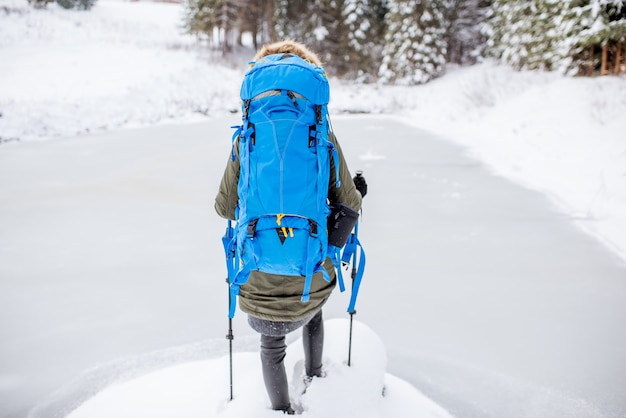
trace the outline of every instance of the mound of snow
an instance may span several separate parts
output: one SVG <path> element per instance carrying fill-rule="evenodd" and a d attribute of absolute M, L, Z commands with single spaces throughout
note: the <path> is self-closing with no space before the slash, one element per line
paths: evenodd
<path fill-rule="evenodd" d="M 359 322 L 354 322 L 351 366 L 347 366 L 349 321 L 336 319 L 325 322 L 325 352 L 324 363 L 327 374 L 326 378 L 316 378 L 305 391 L 302 381 L 304 365 L 301 338 L 289 345 L 285 364 L 292 383 L 290 388 L 293 406 L 303 415 L 322 418 L 337 417 L 406 417 L 441 418 L 450 416 L 447 412 L 405 381 L 386 373 L 386 353 L 384 345 L 374 332 Z M 262 379 L 259 353 L 236 353 L 233 357 L 234 400 L 229 402 L 229 357 L 187 363 L 158 371 L 105 389 L 70 414 L 68 418 L 96 418 L 179 417 L 192 418 L 197 417 L 234 418 L 253 417 L 257 418 L 283 416 L 278 412 L 271 410 Z"/>

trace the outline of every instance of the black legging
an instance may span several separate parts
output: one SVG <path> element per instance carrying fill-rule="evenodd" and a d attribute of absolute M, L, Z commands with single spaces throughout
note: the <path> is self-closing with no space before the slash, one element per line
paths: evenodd
<path fill-rule="evenodd" d="M 320 310 L 303 328 L 303 341 L 305 361 L 305 368 L 306 376 L 313 377 L 320 377 L 322 373 L 322 358 L 324 342 L 324 329 L 322 317 L 322 311 Z"/>
<path fill-rule="evenodd" d="M 261 356 L 264 381 L 273 409 L 278 410 L 286 410 L 290 408 L 288 383 L 283 360 L 286 352 L 285 336 L 274 337 L 261 334 Z M 305 370 L 308 377 L 321 376 L 322 368 L 322 356 L 324 340 L 324 331 L 321 309 L 303 328 L 303 340 L 305 359 Z"/>

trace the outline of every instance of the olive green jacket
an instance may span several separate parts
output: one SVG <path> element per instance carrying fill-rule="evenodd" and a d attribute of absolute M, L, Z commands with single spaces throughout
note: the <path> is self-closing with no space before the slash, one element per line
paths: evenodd
<path fill-rule="evenodd" d="M 327 300 L 336 284 L 336 272 L 330 259 L 326 259 L 325 267 L 331 279 L 330 283 L 324 280 L 321 273 L 316 273 L 313 277 L 309 302 L 303 303 L 301 299 L 304 285 L 304 276 L 286 276 L 269 274 L 258 271 L 252 271 L 248 282 L 241 286 L 239 301 L 240 306 L 243 311 L 253 316 L 266 320 L 291 322 L 303 319 L 317 312 Z M 334 175 L 335 169 L 334 161 L 331 157 L 330 176 L 328 194 L 328 198 L 331 203 L 344 203 L 360 211 L 362 198 L 360 194 L 356 189 L 342 151 L 335 136 L 330 132 L 329 139 L 337 148 L 339 156 L 339 172 L 341 187 L 336 188 Z M 215 210 L 223 218 L 235 220 L 235 211 L 238 204 L 239 158 L 233 160 L 229 158 L 215 201 Z M 238 140 L 233 147 L 238 158 Z"/>

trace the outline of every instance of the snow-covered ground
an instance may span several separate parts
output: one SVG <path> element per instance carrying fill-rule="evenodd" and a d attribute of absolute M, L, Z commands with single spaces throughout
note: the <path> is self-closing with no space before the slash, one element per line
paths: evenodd
<path fill-rule="evenodd" d="M 238 91 L 247 58 L 253 56 L 253 50 L 239 50 L 237 58 L 227 62 L 181 31 L 182 9 L 178 4 L 100 0 L 90 12 L 64 11 L 52 3 L 46 10 L 34 10 L 21 0 L 0 0 L 0 150 L 22 147 L 24 142 L 50 140 L 87 133 L 158 124 L 198 121 L 229 115 L 239 107 Z M 547 194 L 560 208 L 563 213 L 626 260 L 626 149 L 624 119 L 626 112 L 626 77 L 575 79 L 539 72 L 517 72 L 488 63 L 469 68 L 450 68 L 446 76 L 424 86 L 404 87 L 357 85 L 332 80 L 331 113 L 383 113 L 436 133 L 441 137 L 466 147 L 469 153 L 486 163 L 496 173 Z M 102 394 L 117 399 L 127 393 L 139 400 L 150 387 L 163 388 L 184 378 L 203 383 L 203 371 L 214 372 L 225 365 L 223 361 L 198 364 L 198 369 L 174 369 L 154 374 Z M 402 395 L 402 402 L 418 402 L 424 410 L 439 411 L 409 387 L 385 375 L 383 366 L 374 370 Z M 243 408 L 241 416 L 257 416 L 254 406 L 231 404 L 220 411 L 228 417 L 230 409 Z M 337 375 L 346 381 L 364 378 L 358 370 L 348 372 L 337 363 Z M 238 352 L 238 361 L 253 369 L 258 364 Z M 384 144 L 360 159 L 376 161 Z M 12 380 L 0 379 L 0 389 L 12 386 Z M 380 408 L 400 405 L 386 398 Z M 369 350 L 368 355 L 382 360 L 384 355 Z M 261 392 L 257 383 L 252 382 L 250 392 Z M 310 409 L 310 416 L 328 416 Z M 375 336 L 368 336 L 374 346 L 379 344 Z M 206 402 L 219 402 L 219 398 L 202 399 Z M 4 185 L 15 180 L 3 177 Z M 391 412 L 379 416 L 401 416 Z M 337 390 L 333 383 L 324 389 Z M 403 152 L 395 148 L 385 153 Z M 139 188 L 145 194 L 152 189 Z M 290 361 L 299 359 L 293 353 Z M 63 187 L 55 182 L 50 187 Z"/>
<path fill-rule="evenodd" d="M 357 319 L 373 329 L 384 343 L 388 360 L 387 371 L 406 381 L 459 418 L 557 418 L 566 417 L 622 418 L 626 409 L 621 388 L 626 387 L 626 336 L 621 331 L 626 320 L 623 302 L 626 297 L 625 267 L 601 245 L 575 228 L 568 218 L 556 212 L 543 195 L 491 174 L 482 164 L 463 154 L 463 149 L 433 134 L 382 116 L 335 117 L 334 124 L 351 168 L 364 169 L 370 185 L 360 234 L 368 253 L 366 277 L 359 296 Z M 200 123 L 161 125 L 0 147 L 0 179 L 0 210 L 0 397 L 0 417 L 61 418 L 111 384 L 128 388 L 161 383 L 141 377 L 167 367 L 214 359 L 206 369 L 223 383 L 199 400 L 225 400 L 229 389 L 223 382 L 227 368 L 225 267 L 220 239 L 226 224 L 212 211 L 212 202 L 230 146 L 228 139 L 237 114 Z M 254 366 L 237 353 L 258 353 L 258 337 L 239 313 L 234 319 L 236 368 Z M 346 318 L 347 295 L 335 292 L 324 309 L 325 319 Z M 241 384 L 255 377 L 254 368 L 245 379 L 237 378 L 234 391 L 238 401 L 258 399 L 259 386 Z M 335 355 L 331 347 L 349 336 L 328 331 L 330 365 L 344 362 L 347 354 Z M 188 373 L 182 392 L 197 393 L 205 377 Z M 380 354 L 367 350 L 368 360 L 381 362 Z M 381 403 L 396 405 L 392 392 Z M 198 402 L 195 410 L 202 415 L 207 403 Z M 412 393 L 391 385 L 403 398 Z M 389 143 L 406 151 L 393 153 Z M 383 144 L 381 133 L 393 139 Z M 327 387 L 328 380 L 319 380 L 319 387 Z M 194 369 L 186 366 L 176 377 Z M 114 404 L 127 404 L 127 396 Z"/>
<path fill-rule="evenodd" d="M 365 325 L 354 322 L 354 347 L 351 366 L 347 366 L 344 361 L 348 351 L 348 342 L 346 338 L 349 328 L 349 321 L 336 319 L 325 322 L 326 345 L 325 350 L 325 368 L 327 375 L 321 383 L 315 379 L 307 388 L 303 383 L 304 363 L 301 338 L 289 345 L 285 365 L 289 374 L 293 373 L 292 404 L 297 411 L 311 418 L 344 417 L 389 417 L 452 418 L 447 412 L 424 396 L 408 383 L 386 373 L 386 359 L 385 348 L 381 340 Z M 233 402 L 228 402 L 224 396 L 224 390 L 229 384 L 228 362 L 221 359 L 193 362 L 161 370 L 105 390 L 76 409 L 67 418 L 128 418 L 213 417 L 220 418 L 265 417 L 270 418 L 282 415 L 268 409 L 258 355 L 254 353 L 235 353 L 233 361 L 235 367 L 233 380 L 238 391 L 234 393 Z"/>
<path fill-rule="evenodd" d="M 182 34 L 182 6 L 169 4 L 107 0 L 100 2 L 89 12 L 67 11 L 52 3 L 46 10 L 35 10 L 22 0 L 0 0 L 0 114 L 0 141 L 34 140 L 155 123 L 174 118 L 195 120 L 202 114 L 217 116 L 238 107 L 235 85 L 239 82 L 239 72 L 213 61 L 210 54 L 197 46 L 195 38 Z"/>

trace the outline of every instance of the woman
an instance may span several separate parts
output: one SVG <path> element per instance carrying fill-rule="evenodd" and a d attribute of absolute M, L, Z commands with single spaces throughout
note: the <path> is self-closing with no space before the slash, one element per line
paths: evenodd
<path fill-rule="evenodd" d="M 261 334 L 261 357 L 264 381 L 273 409 L 289 414 L 295 414 L 290 403 L 287 379 L 283 361 L 286 353 L 285 335 L 303 326 L 303 334 L 306 380 L 322 376 L 323 329 L 322 308 L 336 285 L 336 272 L 330 259 L 326 259 L 324 266 L 331 280 L 328 282 L 322 279 L 322 273 L 316 273 L 313 278 L 309 301 L 304 304 L 301 300 L 303 282 L 292 277 L 252 271 L 246 284 L 240 287 L 239 300 L 241 310 L 248 314 L 248 322 L 253 329 Z M 362 176 L 352 178 L 340 147 L 331 131 L 328 138 L 338 150 L 339 174 L 342 187 L 336 188 L 334 176 L 329 176 L 328 200 L 332 203 L 344 203 L 358 211 L 361 206 L 362 197 L 367 193 L 367 184 Z M 234 220 L 238 199 L 237 187 L 239 179 L 239 158 L 229 158 L 215 202 L 215 209 L 221 217 Z M 294 54 L 318 66 L 322 66 L 319 58 L 302 44 L 291 41 L 283 41 L 264 46 L 255 56 L 254 61 L 273 54 L 284 53 Z M 335 172 L 334 162 L 331 157 L 330 174 Z M 235 153 L 238 157 L 238 146 L 234 146 Z"/>

